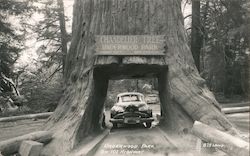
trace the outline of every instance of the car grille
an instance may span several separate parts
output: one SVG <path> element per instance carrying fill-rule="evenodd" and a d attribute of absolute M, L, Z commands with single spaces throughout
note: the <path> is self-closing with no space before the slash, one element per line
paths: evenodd
<path fill-rule="evenodd" d="M 140 117 L 140 114 L 134 113 L 128 113 L 123 115 L 125 116 L 123 117 Z"/>
<path fill-rule="evenodd" d="M 122 119 L 128 117 L 133 117 L 146 118 L 150 117 L 148 114 L 140 112 L 123 112 L 125 113 L 121 113 L 114 116 L 116 117 L 113 118 L 118 119 Z"/>
<path fill-rule="evenodd" d="M 134 112 L 138 111 L 138 107 L 131 105 L 133 106 L 130 106 L 126 107 L 125 111 L 128 112 Z"/>

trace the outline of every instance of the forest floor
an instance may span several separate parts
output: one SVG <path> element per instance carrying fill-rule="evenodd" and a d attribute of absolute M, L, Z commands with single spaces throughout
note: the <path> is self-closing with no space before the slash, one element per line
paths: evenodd
<path fill-rule="evenodd" d="M 36 131 L 37 131 L 41 130 L 42 126 L 45 122 L 48 119 L 40 119 L 36 120 L 29 119 L 25 120 L 20 120 L 13 122 L 0 122 L 0 141 L 6 140 L 11 138 L 19 136 Z"/>

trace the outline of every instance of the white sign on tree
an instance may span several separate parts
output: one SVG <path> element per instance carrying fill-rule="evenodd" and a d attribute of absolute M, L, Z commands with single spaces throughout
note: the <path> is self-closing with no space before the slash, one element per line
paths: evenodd
<path fill-rule="evenodd" d="M 164 52 L 164 36 L 162 35 L 98 35 L 100 36 L 96 36 L 96 55 L 165 55 Z"/>

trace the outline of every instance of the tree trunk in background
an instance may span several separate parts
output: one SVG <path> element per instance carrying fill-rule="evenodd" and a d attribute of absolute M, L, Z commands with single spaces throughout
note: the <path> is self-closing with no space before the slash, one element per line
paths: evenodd
<path fill-rule="evenodd" d="M 67 52 L 67 51 L 68 35 L 67 35 L 65 23 L 64 7 L 64 5 L 63 0 L 57 0 L 57 4 L 59 8 L 58 7 L 59 11 L 58 9 L 59 16 L 59 20 L 61 35 L 61 40 L 62 56 L 62 61 L 63 75 L 64 73 L 65 63 Z"/>
<path fill-rule="evenodd" d="M 49 129 L 55 132 L 54 139 L 50 144 L 46 146 L 44 152 L 62 155 L 71 150 L 89 135 L 101 131 L 101 126 L 100 122 L 104 106 L 103 105 L 106 95 L 108 80 L 107 76 L 100 70 L 98 75 L 94 65 L 95 61 L 104 64 L 118 64 L 121 62 L 127 65 L 136 60 L 140 60 L 142 64 L 154 64 L 154 58 L 149 58 L 145 56 L 138 57 L 134 56 L 124 56 L 122 59 L 115 56 L 104 57 L 96 59 L 95 55 L 95 35 L 165 35 L 165 41 L 167 48 L 164 58 L 168 65 L 168 71 L 160 74 L 159 83 L 159 87 L 162 111 L 167 118 L 167 122 L 162 122 L 162 124 L 177 132 L 183 130 L 183 128 L 191 128 L 194 120 L 198 120 L 217 128 L 226 131 L 235 131 L 232 125 L 220 111 L 218 104 L 213 95 L 206 86 L 204 81 L 200 76 L 194 63 L 191 52 L 187 44 L 181 11 L 181 0 L 80 0 L 76 0 L 74 6 L 72 36 L 71 46 L 67 55 L 65 70 L 66 88 L 57 108 L 46 125 L 46 129 Z M 167 102 L 167 98 L 172 99 Z"/>
<path fill-rule="evenodd" d="M 244 62 L 242 66 L 241 76 L 242 80 L 241 81 L 241 85 L 245 95 L 249 100 L 250 98 L 250 56 L 248 53 L 246 56 L 246 60 Z"/>
<path fill-rule="evenodd" d="M 194 60 L 196 66 L 198 70 L 199 72 L 200 70 L 200 53 L 202 45 L 202 37 L 200 31 L 201 31 L 200 14 L 200 0 L 192 0 L 192 22 L 191 39 L 191 50 Z"/>
<path fill-rule="evenodd" d="M 208 32 L 206 32 L 206 30 L 205 26 L 206 26 L 208 22 L 207 17 L 208 17 L 209 1 L 206 1 L 206 4 L 202 7 L 204 7 L 203 12 L 203 16 L 201 16 L 201 24 L 200 22 L 201 26 L 201 30 L 202 36 L 201 34 L 201 39 L 200 43 L 201 41 L 200 57 L 200 64 L 199 69 L 201 70 L 199 70 L 202 77 L 202 74 L 206 72 L 204 66 L 205 68 L 205 58 L 207 50 L 206 49 L 206 43 L 208 39 Z M 200 13 L 201 15 L 201 12 Z"/>
<path fill-rule="evenodd" d="M 249 100 L 250 98 L 250 54 L 248 54 L 247 57 L 247 73 L 246 80 L 247 78 L 246 82 L 247 80 L 247 86 L 248 88 L 246 90 L 246 94 Z"/>
<path fill-rule="evenodd" d="M 214 42 L 212 47 L 211 48 L 207 48 L 204 53 L 205 60 L 204 67 L 204 71 L 202 72 L 206 73 L 204 77 L 206 77 L 207 83 L 208 86 L 211 91 L 215 93 L 216 92 L 224 92 L 226 88 L 224 87 L 228 87 L 230 86 L 226 85 L 226 69 L 225 52 L 224 48 L 222 44 L 217 42 Z"/>

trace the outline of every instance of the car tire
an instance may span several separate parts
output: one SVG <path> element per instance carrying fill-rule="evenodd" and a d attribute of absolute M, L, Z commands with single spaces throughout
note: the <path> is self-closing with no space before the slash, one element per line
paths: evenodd
<path fill-rule="evenodd" d="M 146 128 L 151 128 L 152 124 L 151 122 L 146 122 Z"/>
<path fill-rule="evenodd" d="M 102 121 L 102 127 L 105 128 L 106 128 L 105 115 L 106 114 L 103 114 Z"/>
<path fill-rule="evenodd" d="M 151 110 L 150 117 L 154 116 L 153 115 L 152 111 Z"/>

